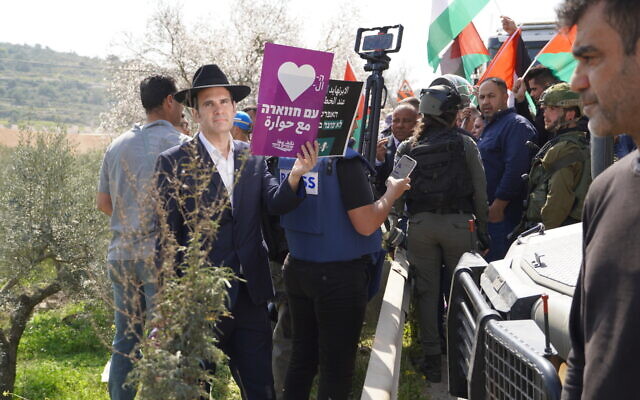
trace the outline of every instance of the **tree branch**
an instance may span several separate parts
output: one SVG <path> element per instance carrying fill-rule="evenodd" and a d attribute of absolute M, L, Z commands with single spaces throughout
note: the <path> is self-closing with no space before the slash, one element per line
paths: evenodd
<path fill-rule="evenodd" d="M 58 281 L 55 281 L 44 287 L 37 289 L 31 296 L 24 294 L 20 295 L 17 300 L 18 304 L 14 312 L 12 312 L 9 331 L 9 343 L 20 339 L 25 328 L 28 320 L 34 308 L 46 298 L 60 291 L 62 288 Z"/>
<path fill-rule="evenodd" d="M 13 287 L 19 282 L 19 279 L 16 277 L 14 277 L 12 278 L 4 284 L 0 290 L 0 295 L 3 295 L 7 293 Z"/>
<path fill-rule="evenodd" d="M 31 297 L 32 307 L 34 307 L 44 300 L 46 298 L 60 291 L 62 288 L 58 281 L 54 281 L 54 282 L 36 291 Z"/>

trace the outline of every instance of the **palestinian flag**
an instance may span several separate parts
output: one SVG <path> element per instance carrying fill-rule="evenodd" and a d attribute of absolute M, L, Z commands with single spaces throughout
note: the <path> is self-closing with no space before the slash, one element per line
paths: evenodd
<path fill-rule="evenodd" d="M 513 86 L 515 77 L 522 77 L 531 64 L 531 60 L 528 54 L 524 43 L 521 37 L 521 30 L 519 27 L 501 46 L 485 72 L 478 82 L 478 85 L 486 79 L 490 77 L 497 77 L 503 79 L 507 84 L 508 89 L 511 90 Z"/>
<path fill-rule="evenodd" d="M 479 35 L 472 21 L 456 38 L 442 57 L 440 65 L 441 74 L 453 74 L 465 77 L 468 81 L 472 81 L 472 75 L 476 68 L 481 65 L 490 60 L 490 55 L 485 45 Z"/>
<path fill-rule="evenodd" d="M 427 46 L 429 63 L 435 71 L 440 63 L 440 56 L 443 50 L 462 32 L 490 0 L 432 0 L 431 23 L 429 29 Z"/>
<path fill-rule="evenodd" d="M 355 141 L 356 145 L 356 151 L 359 144 L 360 132 L 361 132 L 360 125 L 361 125 L 364 112 L 364 103 L 365 99 L 363 94 L 361 94 L 358 104 L 354 125 L 354 131 L 352 136 Z M 344 79 L 342 80 L 349 81 L 356 81 L 358 80 L 352 67 L 349 61 L 347 60 L 345 68 Z"/>
<path fill-rule="evenodd" d="M 572 47 L 576 37 L 577 27 L 575 25 L 568 30 L 561 30 L 549 41 L 536 57 L 538 62 L 553 71 L 557 78 L 568 83 L 577 65 L 577 61 L 572 54 Z"/>

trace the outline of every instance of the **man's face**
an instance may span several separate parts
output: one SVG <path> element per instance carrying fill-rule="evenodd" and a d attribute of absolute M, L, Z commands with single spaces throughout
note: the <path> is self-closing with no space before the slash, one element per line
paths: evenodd
<path fill-rule="evenodd" d="M 507 93 L 492 81 L 486 81 L 481 84 L 479 90 L 478 99 L 481 111 L 486 120 L 491 120 L 495 115 L 497 113 L 507 108 L 507 103 L 508 97 Z"/>
<path fill-rule="evenodd" d="M 165 99 L 163 104 L 163 108 L 168 121 L 175 126 L 179 126 L 183 118 L 183 113 L 184 107 L 180 102 L 176 101 L 173 95 L 168 95 Z"/>
<path fill-rule="evenodd" d="M 566 115 L 566 111 L 563 107 L 548 106 L 544 106 L 544 119 L 545 129 L 550 132 L 556 132 L 567 122 Z"/>
<path fill-rule="evenodd" d="M 417 114 L 414 109 L 410 108 L 402 108 L 394 111 L 392 117 L 392 133 L 400 142 L 410 137 L 415 126 L 417 121 Z"/>
<path fill-rule="evenodd" d="M 637 121 L 637 114 L 640 109 L 640 52 L 637 45 L 635 55 L 625 55 L 620 35 L 609 24 L 605 19 L 604 2 L 600 2 L 589 7 L 578 22 L 578 29 L 573 51 L 578 63 L 571 82 L 571 89 L 580 93 L 584 106 L 584 112 L 589 118 L 589 130 L 599 136 L 615 135 L 622 133 L 628 133 L 636 137 L 640 134 L 640 125 Z"/>
<path fill-rule="evenodd" d="M 198 109 L 195 113 L 195 119 L 200 124 L 200 128 L 203 133 L 208 134 L 220 135 L 229 134 L 233 125 L 234 117 L 236 113 L 236 106 L 232 99 L 231 94 L 226 88 L 218 87 L 214 87 L 201 90 L 197 95 L 198 101 Z"/>
<path fill-rule="evenodd" d="M 541 96 L 548 86 L 549 85 L 544 85 L 538 82 L 534 79 L 530 79 L 528 82 L 529 89 L 530 89 L 529 93 L 533 100 L 537 103 L 538 103 Z"/>
<path fill-rule="evenodd" d="M 184 115 L 185 114 L 182 114 L 179 126 L 180 127 L 179 131 L 186 135 L 191 135 L 191 133 L 189 129 L 189 123 L 186 119 Z"/>
<path fill-rule="evenodd" d="M 248 133 L 248 131 L 246 131 L 239 127 L 234 125 L 231 132 L 233 139 L 236 140 L 247 142 L 247 143 L 250 142 L 250 137 Z"/>
<path fill-rule="evenodd" d="M 247 110 L 246 112 L 250 117 L 253 122 L 255 122 L 256 116 L 256 111 L 252 109 L 251 110 Z"/>

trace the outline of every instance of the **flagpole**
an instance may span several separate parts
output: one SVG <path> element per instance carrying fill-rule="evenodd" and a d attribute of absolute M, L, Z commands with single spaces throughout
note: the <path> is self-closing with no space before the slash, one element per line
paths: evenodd
<path fill-rule="evenodd" d="M 541 53 L 538 53 L 534 58 L 531 64 L 530 65 L 522 75 L 522 78 L 526 77 L 527 73 L 532 69 L 538 59 L 538 55 Z"/>
<path fill-rule="evenodd" d="M 503 16 L 504 15 L 499 4 L 497 0 L 493 0 L 493 2 L 495 5 L 497 9 L 499 14 L 501 15 L 499 16 Z"/>

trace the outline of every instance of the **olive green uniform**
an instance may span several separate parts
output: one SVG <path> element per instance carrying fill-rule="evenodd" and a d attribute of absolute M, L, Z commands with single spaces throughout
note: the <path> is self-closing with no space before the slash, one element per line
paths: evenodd
<path fill-rule="evenodd" d="M 438 314 L 442 265 L 445 265 L 450 276 L 463 253 L 475 249 L 477 237 L 470 232 L 468 221 L 476 216 L 478 232 L 487 233 L 488 210 L 485 174 L 479 152 L 475 143 L 469 136 L 462 135 L 464 147 L 466 165 L 470 173 L 473 187 L 472 200 L 475 214 L 460 212 L 455 213 L 419 212 L 409 216 L 407 246 L 409 260 L 415 281 L 415 301 L 417 305 L 418 320 L 423 351 L 426 356 L 441 355 Z M 405 154 L 409 154 L 413 141 L 405 141 L 400 145 L 396 154 L 396 161 Z M 403 207 L 403 202 L 398 202 L 395 207 Z"/>
<path fill-rule="evenodd" d="M 525 229 L 541 221 L 549 229 L 580 221 L 584 199 L 590 182 L 590 163 L 588 143 L 584 132 L 577 131 L 573 128 L 562 131 L 542 148 L 534 158 L 529 176 L 529 191 L 525 216 Z"/>

